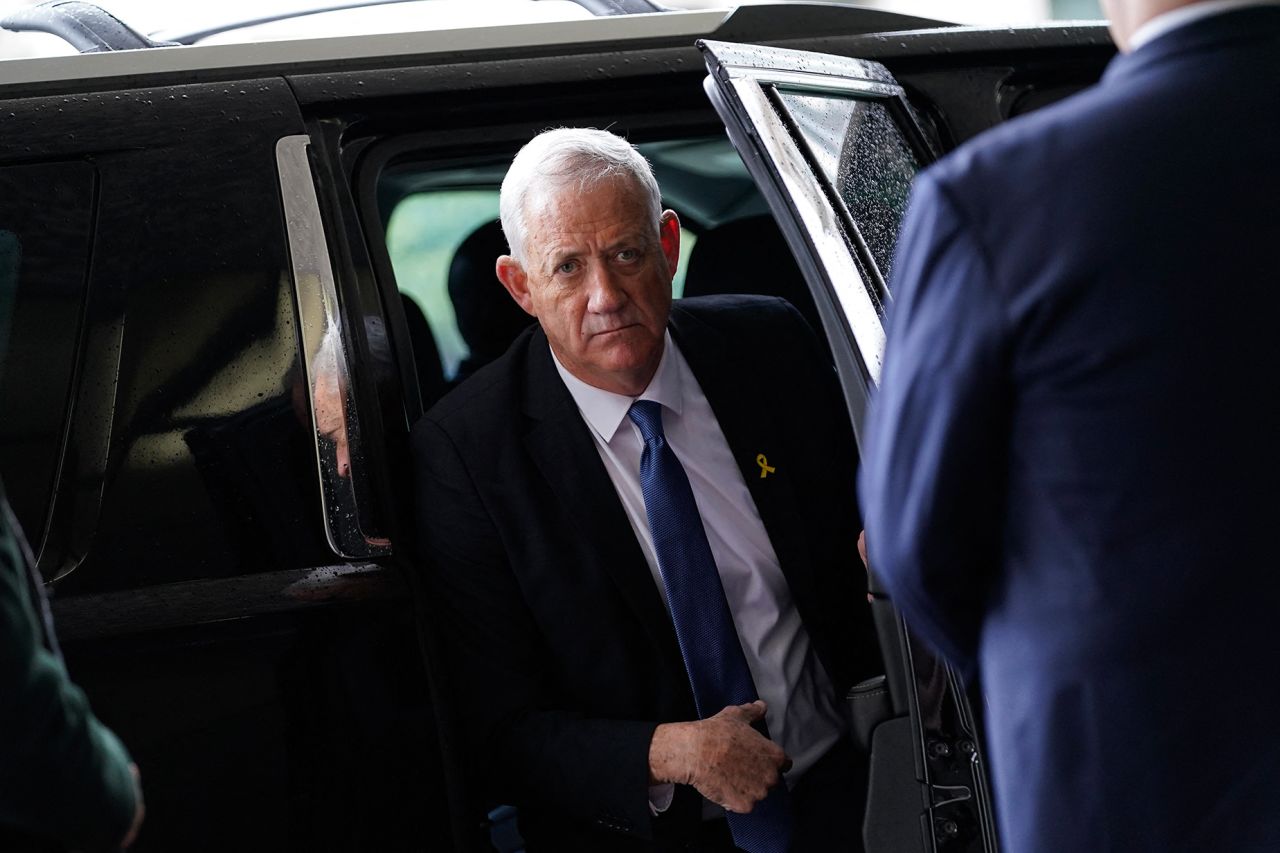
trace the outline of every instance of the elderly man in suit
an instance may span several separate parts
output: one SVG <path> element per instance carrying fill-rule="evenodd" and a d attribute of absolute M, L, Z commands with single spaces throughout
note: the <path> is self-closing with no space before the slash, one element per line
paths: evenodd
<path fill-rule="evenodd" d="M 538 320 L 499 360 L 483 368 L 424 417 L 413 433 L 422 547 L 431 565 L 462 706 L 469 717 L 480 771 L 496 798 L 517 802 L 529 850 L 856 850 L 866 762 L 849 745 L 839 699 L 850 684 L 879 670 L 855 544 L 859 528 L 851 478 L 857 463 L 833 372 L 799 313 L 779 299 L 721 297 L 671 303 L 680 232 L 676 214 L 664 209 L 648 163 L 628 142 L 601 130 L 561 129 L 539 135 L 518 154 L 503 184 L 500 211 L 511 254 L 497 258 L 497 276 L 518 304 Z"/>
<path fill-rule="evenodd" d="M 1273 676 L 1277 593 L 1274 534 L 1280 499 L 1280 410 L 1270 399 L 1280 367 L 1277 200 L 1280 196 L 1280 7 L 1235 0 L 1105 0 L 1121 52 L 1096 87 L 972 141 L 918 178 L 898 249 L 884 372 L 870 419 L 861 485 L 871 563 L 915 630 L 957 664 L 982 676 L 1004 849 L 1011 851 L 1259 851 L 1280 849 L 1280 813 L 1271 796 L 1280 760 L 1280 687 Z"/>

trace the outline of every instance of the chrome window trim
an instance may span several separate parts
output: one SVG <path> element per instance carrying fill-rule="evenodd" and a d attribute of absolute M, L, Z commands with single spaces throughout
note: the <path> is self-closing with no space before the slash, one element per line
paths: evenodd
<path fill-rule="evenodd" d="M 898 85 L 868 80 L 841 78 L 808 71 L 794 71 L 731 65 L 723 66 L 733 80 L 752 79 L 763 85 L 773 84 L 785 89 L 797 91 L 806 94 L 825 94 L 846 95 L 851 94 L 883 98 L 904 96 L 904 90 Z"/>
<path fill-rule="evenodd" d="M 354 482 L 362 457 L 356 438 L 360 430 L 348 428 L 356 415 L 341 309 L 314 181 L 308 156 L 309 138 L 305 133 L 283 137 L 276 142 L 276 156 L 294 286 L 295 306 L 307 379 L 307 398 L 310 411 L 327 540 L 333 551 L 344 558 L 359 559 L 390 554 L 390 541 L 367 533 L 361 527 Z M 336 379 L 344 413 L 335 430 L 340 436 L 331 440 L 348 448 L 349 464 L 346 477 L 340 474 L 337 453 L 323 443 L 315 390 L 320 379 Z M 320 369 L 322 359 L 331 364 L 336 376 L 329 376 Z"/>
<path fill-rule="evenodd" d="M 712 52 L 721 68 L 770 79 L 784 73 L 795 73 L 807 77 L 822 78 L 834 85 L 858 81 L 874 82 L 897 88 L 897 82 L 883 65 L 875 62 L 848 57 L 777 47 L 704 40 L 702 44 Z"/>

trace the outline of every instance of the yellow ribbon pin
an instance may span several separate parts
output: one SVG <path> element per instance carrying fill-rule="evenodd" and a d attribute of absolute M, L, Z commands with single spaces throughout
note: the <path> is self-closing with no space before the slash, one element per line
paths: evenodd
<path fill-rule="evenodd" d="M 761 469 L 761 479 L 766 478 L 769 473 L 775 473 L 776 469 L 768 464 L 766 456 L 762 453 L 757 455 L 756 461 Z"/>

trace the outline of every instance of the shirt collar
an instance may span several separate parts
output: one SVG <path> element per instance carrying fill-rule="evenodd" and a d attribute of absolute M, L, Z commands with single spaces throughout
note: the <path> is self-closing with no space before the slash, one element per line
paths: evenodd
<path fill-rule="evenodd" d="M 1173 30 L 1214 15 L 1256 6 L 1280 5 L 1280 0 L 1202 0 L 1159 15 L 1149 20 L 1134 31 L 1129 40 L 1129 51 L 1132 52 Z"/>
<path fill-rule="evenodd" d="M 552 351 L 552 357 L 557 370 L 587 423 L 607 443 L 611 442 L 634 401 L 639 399 L 655 401 L 677 414 L 682 413 L 683 395 L 683 359 L 667 331 L 664 336 L 663 354 L 655 374 L 644 391 L 637 397 L 619 394 L 598 388 L 583 381 L 568 371 Z"/>

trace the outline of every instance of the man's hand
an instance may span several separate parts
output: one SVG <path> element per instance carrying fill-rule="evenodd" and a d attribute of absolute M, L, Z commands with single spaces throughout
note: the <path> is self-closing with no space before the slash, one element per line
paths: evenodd
<path fill-rule="evenodd" d="M 136 764 L 130 764 L 129 768 L 133 777 L 135 793 L 135 811 L 132 823 L 125 837 L 119 846 L 123 849 L 127 849 L 133 844 L 137 837 L 145 816 L 145 806 L 140 781 L 140 772 Z"/>
<path fill-rule="evenodd" d="M 781 779 L 781 773 L 790 768 L 791 762 L 783 750 L 750 726 L 765 716 L 766 704 L 759 700 L 747 704 L 727 707 L 712 717 L 696 722 L 662 724 L 656 729 L 651 743 L 649 756 L 651 783 L 671 782 L 692 785 L 707 799 L 733 812 L 748 813 Z"/>
<path fill-rule="evenodd" d="M 857 541 L 857 548 L 862 561 L 869 574 L 870 572 L 869 560 L 867 552 L 865 531 L 861 531 Z M 869 591 L 866 596 L 868 602 L 874 602 L 874 597 Z"/>

